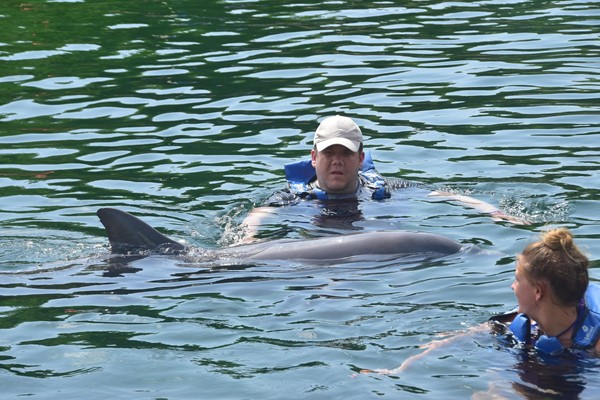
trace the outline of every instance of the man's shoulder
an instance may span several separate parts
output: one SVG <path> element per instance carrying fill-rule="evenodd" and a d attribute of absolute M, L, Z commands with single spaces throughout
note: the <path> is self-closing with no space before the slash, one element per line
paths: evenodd
<path fill-rule="evenodd" d="M 299 202 L 300 198 L 297 194 L 293 193 L 289 188 L 285 188 L 278 191 L 270 195 L 262 204 L 263 206 L 278 207 L 296 204 Z"/>
<path fill-rule="evenodd" d="M 425 186 L 421 183 L 414 181 L 407 180 L 395 177 L 388 177 L 384 178 L 387 186 L 392 190 L 407 188 L 415 187 L 415 188 L 419 187 L 423 187 Z"/>
<path fill-rule="evenodd" d="M 366 187 L 379 187 L 384 186 L 391 190 L 414 187 L 424 187 L 421 183 L 413 181 L 403 179 L 395 177 L 386 177 L 381 175 L 377 170 L 373 169 L 368 171 L 359 173 L 359 180 L 361 184 Z"/>

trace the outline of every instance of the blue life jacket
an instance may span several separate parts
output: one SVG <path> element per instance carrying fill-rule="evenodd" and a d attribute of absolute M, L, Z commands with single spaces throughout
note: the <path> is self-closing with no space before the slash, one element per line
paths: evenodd
<path fill-rule="evenodd" d="M 294 194 L 300 197 L 310 199 L 328 200 L 330 197 L 325 191 L 310 184 L 316 179 L 316 171 L 312 164 L 312 160 L 304 160 L 299 162 L 289 163 L 284 166 L 286 178 L 288 182 L 290 191 Z M 371 197 L 376 200 L 381 200 L 391 197 L 385 180 L 375 168 L 370 152 L 365 152 L 365 157 L 363 161 L 362 167 L 358 174 L 358 177 L 362 185 L 371 191 Z"/>
<path fill-rule="evenodd" d="M 572 343 L 571 348 L 577 350 L 586 350 L 594 347 L 600 338 L 600 286 L 590 283 L 578 308 L 578 314 L 577 319 L 574 325 L 575 330 L 572 336 Z M 533 345 L 535 349 L 550 355 L 557 355 L 563 352 L 565 349 L 557 337 L 542 335 L 535 339 L 537 331 L 537 324 L 533 322 L 526 315 L 521 313 L 516 316 L 509 327 L 510 330 L 518 341 L 527 345 Z"/>

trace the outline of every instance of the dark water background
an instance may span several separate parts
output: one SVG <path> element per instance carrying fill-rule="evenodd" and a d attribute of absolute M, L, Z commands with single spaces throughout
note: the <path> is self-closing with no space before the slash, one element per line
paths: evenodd
<path fill-rule="evenodd" d="M 2 1 L 0 8 L 0 389 L 3 398 L 232 398 L 468 398 L 484 390 L 509 398 L 597 398 L 600 388 L 597 360 L 550 365 L 504 347 L 489 334 L 470 335 L 438 350 L 398 376 L 356 374 L 362 369 L 393 368 L 441 333 L 464 330 L 515 304 L 510 288 L 514 255 L 548 226 L 569 226 L 592 260 L 591 278 L 598 280 L 600 89 L 600 1 L 363 1 L 290 3 L 277 1 L 32 1 Z M 131 262 L 138 272 L 106 277 L 108 242 L 94 211 L 110 205 L 133 212 L 163 232 L 207 250 L 237 243 L 242 233 L 240 223 L 250 208 L 283 184 L 283 164 L 306 157 L 319 119 L 337 113 L 349 115 L 361 125 L 377 167 L 383 174 L 415 180 L 491 202 L 506 211 L 533 221 L 528 227 L 497 222 L 470 209 L 405 191 L 384 202 L 360 204 L 364 219 L 352 225 L 359 230 L 404 229 L 439 233 L 501 254 L 457 255 L 431 261 L 407 257 L 316 265 L 295 262 L 245 263 L 219 267 L 168 257 L 152 257 Z M 313 206 L 281 211 L 263 230 L 263 239 L 307 237 L 342 233 L 347 226 L 315 225 Z"/>

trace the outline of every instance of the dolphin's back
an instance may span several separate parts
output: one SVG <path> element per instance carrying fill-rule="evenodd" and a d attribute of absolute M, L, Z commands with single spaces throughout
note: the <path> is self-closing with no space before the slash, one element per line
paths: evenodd
<path fill-rule="evenodd" d="M 378 231 L 318 238 L 306 240 L 281 240 L 248 245 L 222 250 L 232 256 L 241 255 L 249 259 L 265 260 L 276 259 L 317 260 L 338 259 L 355 256 L 374 254 L 385 255 L 416 254 L 438 256 L 453 254 L 459 252 L 463 246 L 459 243 L 446 237 L 434 234 L 402 231 Z"/>

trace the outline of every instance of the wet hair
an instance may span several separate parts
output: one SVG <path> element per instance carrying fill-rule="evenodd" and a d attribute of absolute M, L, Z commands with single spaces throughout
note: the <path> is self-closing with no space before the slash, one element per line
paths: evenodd
<path fill-rule="evenodd" d="M 524 273 L 529 280 L 546 281 L 552 290 L 552 296 L 559 305 L 568 306 L 573 306 L 578 304 L 584 294 L 589 282 L 588 270 L 589 260 L 581 251 L 574 242 L 572 233 L 567 228 L 557 228 L 543 233 L 540 240 L 527 246 L 521 254 L 524 264 Z"/>

